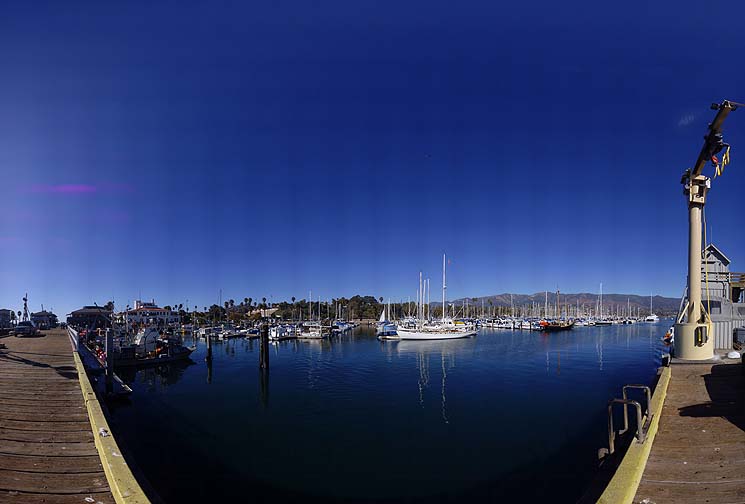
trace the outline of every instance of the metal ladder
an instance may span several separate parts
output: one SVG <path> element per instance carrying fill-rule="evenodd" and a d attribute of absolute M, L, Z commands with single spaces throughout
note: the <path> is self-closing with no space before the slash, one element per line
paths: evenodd
<path fill-rule="evenodd" d="M 608 448 L 600 448 L 598 457 L 603 458 L 607 455 L 612 455 L 615 451 L 615 444 L 616 436 L 625 434 L 629 430 L 628 411 L 628 407 L 633 406 L 636 411 L 636 430 L 635 434 L 636 442 L 640 444 L 644 443 L 654 413 L 651 409 L 651 390 L 648 386 L 637 384 L 630 384 L 624 386 L 622 390 L 622 399 L 614 398 L 608 402 Z M 614 427 L 613 414 L 613 409 L 616 404 L 623 404 L 623 428 L 617 434 Z M 630 389 L 637 389 L 645 391 L 646 399 L 646 409 L 643 410 L 641 404 L 637 401 L 628 399 L 627 391 Z"/>

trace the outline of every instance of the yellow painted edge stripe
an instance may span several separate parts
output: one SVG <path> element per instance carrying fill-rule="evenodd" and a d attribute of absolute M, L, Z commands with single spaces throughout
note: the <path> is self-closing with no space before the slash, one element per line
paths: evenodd
<path fill-rule="evenodd" d="M 89 380 L 79 355 L 77 352 L 73 352 L 76 367 L 96 446 L 112 494 L 117 504 L 144 504 L 150 502 L 141 488 L 124 459 L 107 422 L 94 390 Z M 104 432 L 109 434 L 104 437 Z"/>
<path fill-rule="evenodd" d="M 640 445 L 633 440 L 622 461 L 605 490 L 597 502 L 605 504 L 632 504 L 643 475 L 646 465 L 660 421 L 663 406 L 671 376 L 671 367 L 664 367 L 651 400 L 651 409 L 654 413 L 645 442 Z"/>

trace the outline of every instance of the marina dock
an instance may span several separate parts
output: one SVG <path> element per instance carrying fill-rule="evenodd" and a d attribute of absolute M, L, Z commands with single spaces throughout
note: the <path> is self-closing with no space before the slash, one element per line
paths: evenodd
<path fill-rule="evenodd" d="M 702 363 L 677 361 L 663 371 L 652 401 L 653 416 L 647 439 L 642 443 L 632 443 L 598 501 L 599 503 L 646 504 L 681 503 L 728 503 L 745 502 L 745 382 L 741 359 L 727 359 L 714 363 Z"/>
<path fill-rule="evenodd" d="M 702 503 L 711 502 L 732 503 L 745 501 L 745 376 L 739 360 L 727 363 L 711 364 L 673 363 L 672 374 L 658 430 L 635 497 L 633 502 L 676 503 Z"/>
<path fill-rule="evenodd" d="M 0 501 L 24 503 L 148 502 L 118 450 L 88 379 L 64 329 L 55 329 L 34 337 L 8 337 L 0 339 L 0 394 L 2 401 L 0 412 Z"/>

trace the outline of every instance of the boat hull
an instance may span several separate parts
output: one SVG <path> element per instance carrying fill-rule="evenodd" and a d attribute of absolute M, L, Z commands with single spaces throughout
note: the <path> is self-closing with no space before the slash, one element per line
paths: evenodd
<path fill-rule="evenodd" d="M 473 330 L 463 331 L 431 331 L 403 329 L 398 328 L 397 333 L 399 339 L 404 340 L 439 340 L 465 338 L 475 336 L 477 331 Z"/>

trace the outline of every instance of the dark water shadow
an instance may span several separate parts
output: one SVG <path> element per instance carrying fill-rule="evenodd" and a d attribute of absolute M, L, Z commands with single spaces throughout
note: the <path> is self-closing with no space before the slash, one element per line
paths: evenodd
<path fill-rule="evenodd" d="M 745 376 L 742 364 L 719 364 L 713 366 L 710 373 L 704 376 L 705 385 L 711 401 L 684 407 L 679 409 L 680 416 L 697 417 L 703 418 L 710 417 L 723 417 L 745 432 Z"/>

